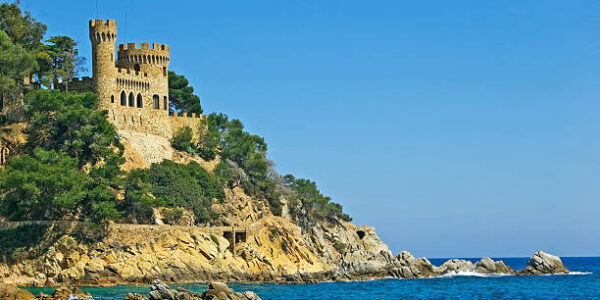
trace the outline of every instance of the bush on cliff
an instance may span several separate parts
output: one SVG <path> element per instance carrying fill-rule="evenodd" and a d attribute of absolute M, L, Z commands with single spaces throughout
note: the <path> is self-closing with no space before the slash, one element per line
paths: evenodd
<path fill-rule="evenodd" d="M 318 189 L 315 182 L 308 179 L 296 178 L 292 175 L 286 175 L 284 178 L 286 186 L 292 189 L 295 193 L 293 198 L 301 203 L 301 208 L 305 208 L 311 215 L 317 219 L 327 219 L 331 220 L 334 216 L 345 221 L 350 221 L 352 220 L 349 215 L 343 213 L 341 204 L 331 202 L 331 198 L 322 194 Z M 296 212 L 295 207 L 291 207 L 291 211 L 292 213 Z"/>
<path fill-rule="evenodd" d="M 129 214 L 134 214 L 139 221 L 151 222 L 152 207 L 182 207 L 192 210 L 199 222 L 207 222 L 217 217 L 211 208 L 212 200 L 224 201 L 225 197 L 223 189 L 216 178 L 195 162 L 191 162 L 187 165 L 179 164 L 169 160 L 165 160 L 160 163 L 153 164 L 148 170 L 132 170 L 128 175 L 124 205 L 120 207 Z"/>
<path fill-rule="evenodd" d="M 180 151 L 184 151 L 192 154 L 196 152 L 196 148 L 192 140 L 193 136 L 191 127 L 185 126 L 184 127 L 178 128 L 173 135 L 170 141 L 173 148 Z"/>
<path fill-rule="evenodd" d="M 280 215 L 281 211 L 281 202 L 275 188 L 275 182 L 270 174 L 271 164 L 266 158 L 267 145 L 263 138 L 257 135 L 253 135 L 244 130 L 244 125 L 237 119 L 229 120 L 228 115 L 211 113 L 208 117 L 209 128 L 212 128 L 211 139 L 219 139 L 219 144 L 223 161 L 219 163 L 215 172 L 220 182 L 231 187 L 239 185 L 243 187 L 245 191 L 251 195 L 265 198 L 269 203 L 274 214 Z"/>

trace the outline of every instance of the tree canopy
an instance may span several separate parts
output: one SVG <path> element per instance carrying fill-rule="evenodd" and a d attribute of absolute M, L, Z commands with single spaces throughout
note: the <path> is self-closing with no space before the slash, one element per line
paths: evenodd
<path fill-rule="evenodd" d="M 0 31 L 0 100 L 7 98 L 16 98 L 22 91 L 22 85 L 23 79 L 31 73 L 35 69 L 37 65 L 35 60 L 35 56 L 25 50 L 21 45 L 12 43 L 9 37 L 4 31 Z M 4 102 L 0 101 L 0 105 Z"/>
<path fill-rule="evenodd" d="M 202 114 L 203 110 L 202 110 L 199 96 L 195 95 L 193 86 L 189 86 L 189 81 L 183 75 L 179 75 L 172 71 L 168 71 L 169 96 L 170 110 L 171 112 L 178 111 L 178 112 Z"/>
<path fill-rule="evenodd" d="M 87 163 L 95 164 L 102 159 L 106 159 L 115 154 L 113 147 L 119 147 L 116 130 L 114 126 L 107 120 L 107 111 L 96 110 L 96 95 L 92 93 L 67 93 L 54 90 L 39 90 L 28 93 L 25 98 L 26 116 L 30 123 L 26 130 L 28 134 L 27 149 L 33 149 L 37 147 L 62 151 L 69 155 L 78 159 L 81 166 Z"/>
<path fill-rule="evenodd" d="M 68 82 L 80 72 L 84 70 L 83 65 L 84 61 L 83 57 L 78 56 L 77 43 L 71 38 L 67 36 L 55 36 L 48 39 L 40 46 L 37 54 L 39 67 L 38 77 L 42 84 L 47 87 L 57 88 L 60 82 L 65 82 L 66 89 L 68 92 Z"/>
<path fill-rule="evenodd" d="M 2 45 L 2 64 L 0 64 L 0 72 L 3 76 L 2 87 L 4 97 L 14 98 L 24 91 L 23 86 L 23 79 L 27 77 L 38 81 L 37 88 L 41 84 L 47 88 L 54 89 L 58 87 L 59 82 L 65 82 L 68 89 L 68 81 L 84 70 L 83 64 L 84 58 L 79 55 L 76 42 L 68 36 L 59 35 L 43 40 L 47 27 L 32 17 L 29 12 L 23 12 L 17 3 L 5 3 L 0 4 L 0 30 L 7 35 L 0 37 Z M 14 94 L 6 94 L 6 86 L 9 86 L 9 90 L 16 90 Z M 7 74 L 11 75 L 7 81 Z"/>
<path fill-rule="evenodd" d="M 27 12 L 22 13 L 21 9 L 17 3 L 5 3 L 0 4 L 0 30 L 7 34 L 13 44 L 21 46 L 25 50 L 29 52 L 34 52 L 40 45 L 47 28 L 44 24 L 40 23 Z"/>

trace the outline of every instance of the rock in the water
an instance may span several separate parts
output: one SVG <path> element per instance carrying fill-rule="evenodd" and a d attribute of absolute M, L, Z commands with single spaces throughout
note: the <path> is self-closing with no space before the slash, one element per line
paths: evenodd
<path fill-rule="evenodd" d="M 237 293 L 230 289 L 225 283 L 217 282 L 210 282 L 209 287 L 202 295 L 202 300 L 261 300 L 254 292 L 247 291 L 242 293 Z"/>
<path fill-rule="evenodd" d="M 484 257 L 479 261 L 475 263 L 475 272 L 485 274 L 514 274 L 515 272 L 513 269 L 505 265 L 503 261 L 499 260 L 500 261 L 494 261 L 488 257 Z"/>
<path fill-rule="evenodd" d="M 154 280 L 151 286 L 150 300 L 261 300 L 254 292 L 247 291 L 242 293 L 235 292 L 224 283 L 218 282 L 210 282 L 207 290 L 202 293 L 199 293 L 180 288 L 177 291 L 172 289 L 160 280 Z M 124 300 L 144 300 L 149 299 L 141 295 L 130 293 Z"/>
<path fill-rule="evenodd" d="M 91 294 L 85 293 L 76 287 L 63 287 L 65 286 L 57 288 L 51 295 L 43 294 L 45 293 L 40 293 L 37 298 L 39 300 L 68 300 L 72 298 L 72 296 L 78 298 L 91 298 Z"/>
<path fill-rule="evenodd" d="M 140 294 L 136 293 L 128 293 L 124 300 L 148 300 L 148 298 Z"/>
<path fill-rule="evenodd" d="M 397 255 L 396 259 L 400 265 L 399 272 L 400 277 L 407 278 L 420 278 L 431 277 L 437 275 L 437 271 L 436 267 L 432 265 L 428 259 L 422 258 L 416 259 L 409 251 L 403 251 Z"/>
<path fill-rule="evenodd" d="M 151 300 L 175 300 L 177 292 L 161 281 L 159 280 L 154 280 L 150 287 L 151 288 L 150 297 Z"/>
<path fill-rule="evenodd" d="M 4 284 L 0 284 L 0 300 L 34 300 L 35 298 L 33 294 L 26 290 L 22 289 L 12 286 Z"/>
<path fill-rule="evenodd" d="M 519 272 L 522 275 L 534 275 L 547 274 L 564 273 L 568 273 L 569 271 L 564 265 L 559 257 L 546 253 L 542 251 L 538 251 L 530 258 L 527 264 L 526 268 Z"/>
<path fill-rule="evenodd" d="M 438 273 L 440 274 L 457 273 L 470 272 L 474 272 L 475 268 L 474 264 L 472 262 L 460 259 L 450 259 L 443 263 L 438 269 Z"/>

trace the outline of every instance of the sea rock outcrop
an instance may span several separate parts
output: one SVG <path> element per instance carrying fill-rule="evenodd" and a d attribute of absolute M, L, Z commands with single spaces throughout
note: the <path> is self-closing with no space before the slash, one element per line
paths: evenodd
<path fill-rule="evenodd" d="M 495 261 L 488 257 L 485 257 L 475 263 L 466 260 L 458 259 L 451 259 L 443 263 L 436 271 L 438 275 L 454 274 L 467 273 L 490 274 L 514 274 L 515 272 L 513 269 L 505 265 L 503 261 Z"/>
<path fill-rule="evenodd" d="M 73 287 L 61 286 L 56 289 L 51 295 L 43 294 L 45 293 L 40 293 L 36 298 L 39 300 L 69 300 L 73 298 L 73 297 L 81 299 L 91 298 L 91 294 L 82 292 L 78 287 Z"/>
<path fill-rule="evenodd" d="M 430 277 L 438 275 L 437 267 L 431 264 L 431 262 L 426 258 L 422 258 L 416 259 L 411 253 L 407 251 L 403 251 L 395 257 L 399 264 L 398 273 L 399 277 L 406 278 L 423 278 Z"/>
<path fill-rule="evenodd" d="M 191 291 L 181 288 L 174 290 L 160 280 L 154 280 L 150 287 L 151 289 L 148 297 L 135 293 L 129 293 L 125 298 L 125 300 L 203 300 L 261 300 L 254 292 L 248 291 L 241 293 L 235 292 L 225 284 L 220 282 L 210 282 L 208 289 L 201 293 Z"/>
<path fill-rule="evenodd" d="M 564 273 L 568 273 L 569 271 L 564 265 L 559 257 L 546 253 L 542 251 L 538 251 L 530 258 L 527 264 L 526 268 L 519 272 L 520 275 L 532 275 L 549 274 Z"/>

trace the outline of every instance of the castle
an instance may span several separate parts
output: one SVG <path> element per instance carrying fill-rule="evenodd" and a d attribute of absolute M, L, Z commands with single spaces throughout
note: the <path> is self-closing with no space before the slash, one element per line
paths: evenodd
<path fill-rule="evenodd" d="M 156 43 L 140 43 L 139 48 L 136 43 L 119 44 L 115 56 L 115 43 L 117 36 L 116 20 L 107 20 L 97 19 L 89 21 L 89 35 L 92 46 L 92 78 L 86 77 L 69 82 L 69 90 L 84 91 L 94 91 L 98 96 L 98 103 L 99 109 L 107 110 L 109 120 L 116 126 L 119 131 L 129 130 L 171 138 L 173 133 L 180 127 L 187 126 L 197 133 L 202 116 L 195 114 L 179 114 L 175 112 L 169 113 L 168 74 L 168 68 L 170 60 L 170 51 L 169 46 Z"/>

